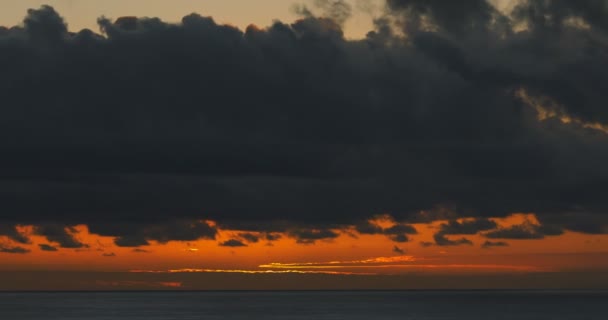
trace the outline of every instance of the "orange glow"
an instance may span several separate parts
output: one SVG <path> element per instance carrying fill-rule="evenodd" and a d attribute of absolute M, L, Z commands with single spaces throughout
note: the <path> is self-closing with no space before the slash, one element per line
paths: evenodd
<path fill-rule="evenodd" d="M 277 240 L 265 241 L 262 233 L 239 230 L 220 230 L 215 240 L 202 240 L 186 242 L 173 241 L 163 244 L 152 241 L 149 246 L 130 248 L 115 246 L 113 237 L 104 237 L 89 233 L 87 226 L 81 225 L 69 229 L 74 238 L 88 245 L 79 249 L 57 248 L 57 251 L 45 251 L 39 248 L 40 243 L 58 247 L 44 237 L 34 234 L 34 226 L 19 226 L 19 230 L 31 239 L 31 244 L 20 244 L 12 242 L 6 237 L 0 239 L 0 244 L 10 247 L 19 246 L 31 251 L 24 254 L 0 253 L 0 271 L 82 271 L 172 274 L 189 273 L 219 274 L 223 273 L 260 275 L 287 274 L 350 275 L 393 275 L 417 273 L 440 274 L 456 274 L 523 273 L 598 270 L 608 270 L 608 257 L 605 253 L 608 235 L 590 235 L 571 232 L 535 240 L 522 240 L 504 239 L 508 246 L 485 248 L 481 246 L 486 240 L 499 241 L 484 237 L 485 231 L 475 235 L 446 235 L 451 239 L 468 238 L 474 245 L 444 246 L 421 246 L 423 242 L 434 242 L 433 236 L 446 221 L 437 221 L 427 224 L 414 224 L 418 234 L 411 235 L 408 242 L 396 243 L 384 234 L 358 234 L 354 228 L 348 227 L 342 230 L 334 230 L 340 236 L 324 241 L 317 241 L 313 244 L 301 244 L 288 233 L 278 234 Z M 502 228 L 525 223 L 535 225 L 539 223 L 533 213 L 518 213 L 505 218 L 492 219 Z M 162 280 L 146 284 L 140 283 L 131 285 L 139 287 L 178 287 L 176 283 Z M 381 217 L 369 221 L 383 228 L 389 228 L 397 223 L 387 217 Z M 240 247 L 225 247 L 218 244 L 231 239 L 241 239 L 246 246 Z M 241 237 L 245 234 L 260 236 L 259 242 L 249 242 Z M 129 283 L 118 283 L 117 286 L 128 287 Z"/>

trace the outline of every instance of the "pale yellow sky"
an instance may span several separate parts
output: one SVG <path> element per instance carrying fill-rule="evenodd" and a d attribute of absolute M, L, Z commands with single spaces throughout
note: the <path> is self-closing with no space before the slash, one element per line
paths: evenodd
<path fill-rule="evenodd" d="M 273 20 L 278 19 L 289 23 L 298 17 L 292 8 L 297 4 L 312 4 L 313 0 L 169 0 L 46 0 L 2 0 L 2 7 L 0 14 L 0 25 L 13 26 L 21 22 L 28 8 L 37 8 L 45 4 L 51 5 L 67 20 L 70 30 L 79 30 L 83 28 L 88 28 L 97 31 L 96 19 L 102 15 L 112 18 L 123 16 L 138 16 L 159 17 L 166 21 L 173 22 L 180 21 L 182 17 L 190 13 L 195 12 L 205 16 L 213 16 L 219 23 L 229 23 L 243 28 L 252 23 L 261 26 L 266 26 L 271 24 Z M 349 0 L 355 9 L 355 14 L 347 23 L 345 27 L 348 38 L 358 38 L 364 36 L 372 27 L 372 14 L 356 8 L 369 5 L 382 6 L 383 0 Z"/>

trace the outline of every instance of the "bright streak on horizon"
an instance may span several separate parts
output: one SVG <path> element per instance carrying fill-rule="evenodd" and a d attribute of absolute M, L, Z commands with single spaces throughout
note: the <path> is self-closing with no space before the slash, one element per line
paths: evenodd
<path fill-rule="evenodd" d="M 129 270 L 130 273 L 166 273 L 170 274 L 179 273 L 231 273 L 254 274 L 317 274 L 340 275 L 377 275 L 374 273 L 360 273 L 350 272 L 328 271 L 315 271 L 293 270 L 250 270 L 228 269 L 206 269 L 188 268 L 183 269 L 159 270 Z"/>

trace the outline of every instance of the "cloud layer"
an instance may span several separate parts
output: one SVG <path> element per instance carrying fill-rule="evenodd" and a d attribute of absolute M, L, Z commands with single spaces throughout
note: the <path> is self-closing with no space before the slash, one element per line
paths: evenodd
<path fill-rule="evenodd" d="M 76 248 L 83 245 L 64 226 L 86 223 L 94 233 L 115 236 L 117 245 L 138 246 L 153 241 L 214 239 L 216 228 L 199 222 L 207 218 L 227 226 L 257 226 L 240 230 L 285 231 L 302 243 L 337 237 L 332 228 L 358 223 L 379 214 L 389 214 L 402 223 L 414 222 L 422 211 L 429 215 L 446 209 L 456 217 L 498 217 L 517 212 L 536 212 L 542 226 L 559 235 L 562 229 L 591 233 L 607 233 L 608 143 L 604 84 L 608 82 L 608 12 L 602 1 L 523 1 L 510 13 L 501 12 L 482 0 L 450 1 L 387 0 L 387 11 L 364 40 L 345 40 L 340 25 L 350 9 L 324 1 L 327 17 L 306 16 L 292 24 L 278 22 L 265 29 L 252 26 L 242 31 L 196 14 L 185 16 L 179 24 L 170 24 L 155 18 L 99 18 L 100 34 L 87 29 L 71 34 L 59 14 L 48 6 L 28 11 L 22 26 L 0 27 L 0 149 L 0 233 L 21 244 L 28 241 L 13 226 L 20 224 L 40 225 L 36 232 L 60 247 Z M 489 230 L 491 226 L 449 225 L 434 237 L 437 245 L 469 244 L 468 239 L 449 240 L 445 235 Z M 506 229 L 491 233 L 491 238 L 522 238 L 520 230 Z M 416 230 L 377 231 L 402 242 Z M 544 236 L 548 233 L 536 228 L 525 236 Z"/>

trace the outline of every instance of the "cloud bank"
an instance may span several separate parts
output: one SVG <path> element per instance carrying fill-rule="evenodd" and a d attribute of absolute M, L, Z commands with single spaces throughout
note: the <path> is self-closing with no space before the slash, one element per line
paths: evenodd
<path fill-rule="evenodd" d="M 401 223 L 414 222 L 422 211 L 428 216 L 445 209 L 455 217 L 496 218 L 516 212 L 535 212 L 542 227 L 502 229 L 487 235 L 496 239 L 532 238 L 569 231 L 607 234 L 608 142 L 604 84 L 608 82 L 608 10 L 603 1 L 522 0 L 510 13 L 501 12 L 483 0 L 451 1 L 388 0 L 385 13 L 364 40 L 345 40 L 341 26 L 351 10 L 341 2 L 321 1 L 327 16 L 308 15 L 291 24 L 277 22 L 266 28 L 251 26 L 244 30 L 216 23 L 212 18 L 192 13 L 174 25 L 155 18 L 99 18 L 100 33 L 85 29 L 73 34 L 52 6 L 29 10 L 21 26 L 0 27 L 0 149 L 0 233 L 18 244 L 29 242 L 14 226 L 32 223 L 54 246 L 76 248 L 83 246 L 64 226 L 87 224 L 94 233 L 116 237 L 117 245 L 136 246 L 155 241 L 215 239 L 216 228 L 200 221 L 210 219 L 225 227 L 252 226 L 241 231 L 288 232 L 302 244 L 337 237 L 332 228 L 353 225 L 379 214 L 388 214 Z M 470 244 L 468 239 L 450 240 L 444 235 L 490 230 L 485 226 L 449 225 L 434 237 L 437 245 Z M 416 231 L 402 229 L 384 233 L 401 243 Z M 2 251 L 20 251 L 14 247 L 2 247 Z"/>

